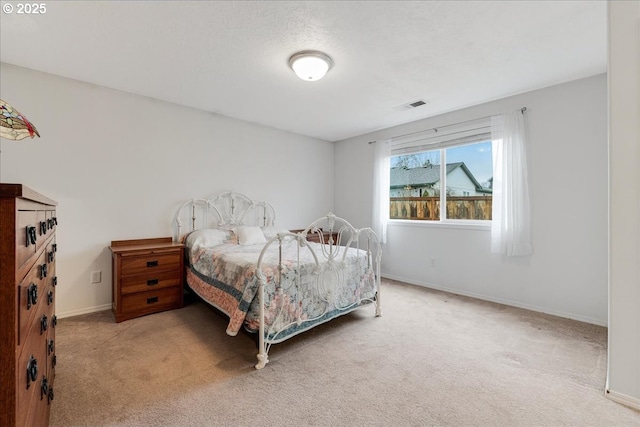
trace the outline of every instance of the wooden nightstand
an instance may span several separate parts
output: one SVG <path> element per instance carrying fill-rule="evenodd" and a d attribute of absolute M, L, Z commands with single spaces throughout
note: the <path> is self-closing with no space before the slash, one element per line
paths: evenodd
<path fill-rule="evenodd" d="M 339 242 L 337 241 L 338 237 L 338 233 L 336 232 L 331 233 L 323 230 L 322 233 L 325 244 L 328 244 L 330 237 L 333 237 L 333 244 L 338 246 Z M 320 237 L 318 233 L 308 233 L 307 236 L 307 241 L 320 243 Z M 299 233 L 305 230 L 302 229 L 295 230 L 289 230 L 293 233 Z"/>
<path fill-rule="evenodd" d="M 112 308 L 117 322 L 153 313 L 183 307 L 183 299 L 184 245 L 179 243 L 173 243 L 171 237 L 147 239 L 112 241 L 110 248 L 112 254 L 113 276 L 113 299 Z"/>

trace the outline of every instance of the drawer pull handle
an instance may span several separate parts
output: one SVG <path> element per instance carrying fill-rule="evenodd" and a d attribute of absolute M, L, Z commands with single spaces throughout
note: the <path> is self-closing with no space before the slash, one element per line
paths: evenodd
<path fill-rule="evenodd" d="M 54 352 L 55 348 L 54 340 L 52 339 L 50 339 L 47 346 L 47 355 L 51 355 Z"/>
<path fill-rule="evenodd" d="M 157 279 L 149 279 L 151 280 L 147 280 L 147 286 L 153 286 L 158 284 L 159 282 L 159 280 Z"/>
<path fill-rule="evenodd" d="M 57 286 L 57 281 L 58 283 L 57 276 L 54 276 L 52 280 L 52 283 L 54 287 Z"/>
<path fill-rule="evenodd" d="M 47 305 L 48 305 L 52 304 L 54 299 L 54 295 L 53 291 L 49 291 L 47 294 Z"/>
<path fill-rule="evenodd" d="M 32 283 L 31 283 L 28 289 L 27 294 L 27 309 L 30 309 L 32 305 L 36 305 L 38 298 L 38 288 L 36 284 Z"/>
<path fill-rule="evenodd" d="M 27 381 L 26 388 L 29 389 L 31 382 L 35 382 L 37 378 L 38 374 L 38 366 L 37 359 L 35 359 L 32 354 L 26 368 L 27 377 Z"/>
<path fill-rule="evenodd" d="M 57 252 L 57 244 L 52 244 L 52 249 L 54 253 Z"/>
<path fill-rule="evenodd" d="M 154 261 L 148 261 L 147 263 L 147 267 L 157 267 L 158 265 L 158 261 L 156 260 Z"/>
<path fill-rule="evenodd" d="M 40 332 L 41 336 L 48 328 L 48 319 L 46 315 L 43 315 L 40 321 L 41 325 Z"/>
<path fill-rule="evenodd" d="M 158 297 L 151 297 L 153 298 L 148 298 L 147 300 L 147 304 L 151 304 L 159 302 L 158 301 Z"/>
<path fill-rule="evenodd" d="M 40 278 L 42 279 L 47 277 L 47 265 L 48 264 L 44 263 L 40 266 Z"/>
<path fill-rule="evenodd" d="M 27 226 L 26 229 L 26 246 L 28 247 L 31 245 L 35 245 L 36 243 L 37 238 L 36 227 L 34 226 Z"/>
<path fill-rule="evenodd" d="M 48 262 L 53 262 L 55 257 L 53 249 L 52 251 L 48 252 Z"/>
<path fill-rule="evenodd" d="M 48 381 L 46 377 L 43 377 L 41 384 L 41 401 L 46 395 L 48 398 L 49 392 L 49 386 Z"/>
<path fill-rule="evenodd" d="M 39 234 L 42 235 L 47 233 L 47 226 L 46 222 L 42 221 L 39 224 Z"/>
<path fill-rule="evenodd" d="M 54 401 L 54 394 L 53 387 L 50 387 L 49 390 L 48 397 L 47 395 L 48 401 L 48 405 L 53 399 Z"/>
<path fill-rule="evenodd" d="M 55 367 L 57 363 L 57 356 L 54 354 L 52 358 L 52 368 L 56 368 Z"/>
<path fill-rule="evenodd" d="M 54 315 L 52 317 L 52 324 L 54 328 L 57 326 L 57 317 L 58 316 Z"/>

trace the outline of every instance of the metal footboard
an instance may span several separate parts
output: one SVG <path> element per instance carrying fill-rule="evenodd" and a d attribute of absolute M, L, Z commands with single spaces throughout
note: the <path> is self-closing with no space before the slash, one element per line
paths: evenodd
<path fill-rule="evenodd" d="M 379 239 L 371 228 L 356 229 L 346 220 L 329 213 L 299 233 L 281 232 L 267 242 L 261 252 L 257 262 L 256 275 L 258 280 L 259 316 L 259 348 L 257 369 L 261 369 L 269 362 L 268 355 L 271 345 L 280 342 L 327 321 L 350 312 L 367 303 L 375 304 L 375 317 L 381 316 L 380 293 L 380 273 L 381 251 Z M 317 304 L 318 308 L 312 317 L 302 311 L 290 310 L 299 302 L 288 299 L 295 287 L 294 295 L 309 295 Z M 269 275 L 265 273 L 263 263 L 265 255 L 274 245 L 278 247 L 278 262 L 276 271 Z M 312 264 L 304 267 L 312 277 L 305 278 L 306 284 L 311 283 L 311 289 L 299 289 L 303 284 L 301 254 L 306 251 L 311 255 Z M 283 246 L 292 244 L 297 246 L 297 259 L 283 259 Z M 308 242 L 307 236 L 318 234 L 318 244 Z M 268 297 L 266 291 L 269 279 L 275 292 Z M 269 324 L 265 321 L 267 308 L 271 316 Z M 347 274 L 346 268 L 356 268 L 356 273 Z M 285 338 L 279 335 L 288 330 Z M 326 241 L 324 235 L 330 236 Z"/>

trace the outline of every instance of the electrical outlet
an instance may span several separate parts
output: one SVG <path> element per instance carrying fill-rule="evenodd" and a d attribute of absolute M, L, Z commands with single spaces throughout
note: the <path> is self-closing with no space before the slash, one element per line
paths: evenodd
<path fill-rule="evenodd" d="M 435 258 L 431 258 L 431 267 L 436 267 L 436 260 Z"/>
<path fill-rule="evenodd" d="M 97 283 L 101 283 L 101 271 L 94 271 L 92 272 L 91 273 L 91 283 L 93 284 Z"/>

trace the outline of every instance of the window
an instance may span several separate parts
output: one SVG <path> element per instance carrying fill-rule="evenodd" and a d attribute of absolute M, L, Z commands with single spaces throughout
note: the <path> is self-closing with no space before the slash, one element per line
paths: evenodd
<path fill-rule="evenodd" d="M 459 145 L 455 145 L 455 141 L 448 141 L 439 148 L 426 150 L 420 147 L 412 148 L 407 154 L 397 154 L 399 150 L 393 150 L 390 165 L 390 219 L 405 219 L 423 221 L 462 220 L 491 220 L 493 171 L 490 136 L 484 135 L 476 137 L 474 142 L 469 143 L 469 138 Z"/>

